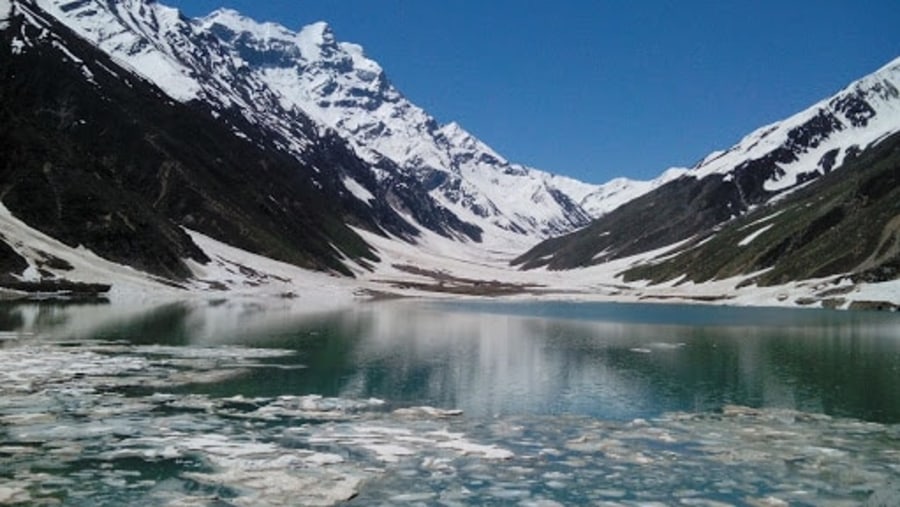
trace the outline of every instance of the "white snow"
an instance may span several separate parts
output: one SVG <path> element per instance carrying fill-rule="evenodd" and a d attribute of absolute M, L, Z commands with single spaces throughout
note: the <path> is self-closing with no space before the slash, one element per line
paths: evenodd
<path fill-rule="evenodd" d="M 346 176 L 342 181 L 343 185 L 358 199 L 367 204 L 371 201 L 375 199 L 375 196 L 367 189 L 354 179 Z"/>
<path fill-rule="evenodd" d="M 83 247 L 73 248 L 58 241 L 32 228 L 11 214 L 7 208 L 0 202 L 0 233 L 17 253 L 25 258 L 29 264 L 28 272 L 36 272 L 36 261 L 48 254 L 63 260 L 74 267 L 71 271 L 57 270 L 47 266 L 42 268 L 63 278 L 73 281 L 89 283 L 114 283 L 113 291 L 117 293 L 148 293 L 164 294 L 174 292 L 171 288 L 158 282 L 152 276 L 101 258 Z"/>
<path fill-rule="evenodd" d="M 571 196 L 593 217 L 599 217 L 638 197 L 655 189 L 688 173 L 689 169 L 681 168 L 669 168 L 658 177 L 648 181 L 635 180 L 619 177 L 600 185 L 591 185 L 565 176 L 553 175 L 551 179 L 553 185 Z"/>
<path fill-rule="evenodd" d="M 13 14 L 13 5 L 11 0 L 0 0 L 0 30 L 6 29 L 9 25 L 8 20 Z"/>
<path fill-rule="evenodd" d="M 221 8 L 214 11 L 204 18 L 197 20 L 200 24 L 207 27 L 215 21 L 236 31 L 255 31 L 267 38 L 272 37 L 276 34 L 289 34 L 290 30 L 279 24 L 271 22 L 263 23 L 258 23 L 251 19 L 244 16 L 239 12 L 233 9 L 227 8 Z"/>
<path fill-rule="evenodd" d="M 55 40 L 51 43 L 54 47 L 64 53 L 69 60 L 79 65 L 82 74 L 88 82 L 97 85 L 92 71 L 85 65 L 83 61 L 77 57 L 66 47 L 60 42 Z"/>
<path fill-rule="evenodd" d="M 874 284 L 862 284 L 850 295 L 850 299 L 861 301 L 877 301 L 890 302 L 900 306 L 900 280 L 891 281 Z"/>
<path fill-rule="evenodd" d="M 320 21 L 304 27 L 295 37 L 301 52 L 307 60 L 314 61 L 323 59 L 323 48 L 335 44 L 334 36 L 330 28 L 326 22 Z"/>
<path fill-rule="evenodd" d="M 759 236 L 771 228 L 775 224 L 769 224 L 762 227 L 747 236 L 741 240 L 738 244 L 740 247 L 747 246 Z"/>
<path fill-rule="evenodd" d="M 38 0 L 37 4 L 47 12 L 66 24 L 82 37 L 92 42 L 122 65 L 147 78 L 156 84 L 169 95 L 179 101 L 188 101 L 199 97 L 201 87 L 191 75 L 192 71 L 161 50 L 157 45 L 144 43 L 144 37 L 159 33 L 174 33 L 173 27 L 180 23 L 176 10 L 157 3 L 145 4 L 139 9 L 133 8 L 131 1 L 112 4 L 107 8 L 100 8 L 91 1 L 74 7 L 69 0 Z M 158 29 L 153 28 L 156 23 L 160 25 Z"/>
<path fill-rule="evenodd" d="M 476 455 L 481 456 L 487 459 L 496 460 L 505 460 L 510 459 L 515 455 L 510 451 L 498 447 L 495 445 L 489 445 L 475 444 L 470 442 L 459 440 L 452 440 L 439 443 L 436 447 L 456 450 L 465 455 Z"/>
<path fill-rule="evenodd" d="M 831 114 L 842 123 L 843 128 L 824 138 L 818 140 L 819 144 L 799 154 L 796 162 L 778 164 L 784 174 L 765 183 L 765 189 L 774 192 L 785 190 L 795 185 L 800 174 L 810 173 L 818 169 L 818 164 L 824 154 L 835 149 L 840 150 L 834 166 L 839 167 L 847 153 L 847 149 L 853 146 L 864 148 L 892 133 L 900 131 L 900 75 L 900 57 L 873 73 L 851 84 L 834 96 L 826 99 L 784 120 L 760 128 L 745 137 L 737 144 L 725 151 L 717 151 L 706 157 L 691 171 L 690 175 L 700 178 L 713 174 L 727 174 L 744 161 L 761 158 L 775 149 L 787 144 L 789 132 L 821 113 Z M 855 127 L 833 104 L 836 98 L 862 96 L 874 109 L 876 114 L 870 118 L 865 126 Z"/>
<path fill-rule="evenodd" d="M 209 287 L 223 285 L 229 289 L 229 295 L 264 296 L 277 296 L 291 293 L 303 300 L 304 306 L 311 310 L 327 310 L 350 304 L 355 301 L 354 292 L 357 288 L 353 281 L 342 277 L 303 269 L 293 265 L 277 261 L 233 247 L 195 231 L 186 230 L 196 244 L 213 260 L 206 266 L 187 260 L 197 280 L 196 289 L 205 290 Z"/>
<path fill-rule="evenodd" d="M 783 209 L 783 210 L 773 213 L 742 227 L 744 229 L 752 227 L 772 220 L 783 213 L 787 211 L 787 209 Z"/>

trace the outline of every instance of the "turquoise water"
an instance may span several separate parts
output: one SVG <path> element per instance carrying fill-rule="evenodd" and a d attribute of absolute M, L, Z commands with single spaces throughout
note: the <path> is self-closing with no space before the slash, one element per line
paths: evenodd
<path fill-rule="evenodd" d="M 178 303 L 155 307 L 8 305 L 1 307 L 0 386 L 0 503 L 88 505 L 299 505 L 326 504 L 560 505 L 595 503 L 605 505 L 716 505 L 813 505 L 895 499 L 900 471 L 900 318 L 896 314 L 661 305 L 549 303 L 371 303 L 328 314 L 305 314 L 302 300 L 262 304 L 253 302 Z"/>
<path fill-rule="evenodd" d="M 891 423 L 900 420 L 900 317 L 893 314 L 685 306 L 550 303 L 536 304 L 467 303 L 420 305 L 410 304 L 378 305 L 320 317 L 285 331 L 240 336 L 234 343 L 297 350 L 307 369 L 264 372 L 208 387 L 218 395 L 318 394 L 341 397 L 379 397 L 397 404 L 423 404 L 460 409 L 479 416 L 502 414 L 574 414 L 621 420 L 654 416 L 670 411 L 712 411 L 726 404 L 794 409 Z"/>

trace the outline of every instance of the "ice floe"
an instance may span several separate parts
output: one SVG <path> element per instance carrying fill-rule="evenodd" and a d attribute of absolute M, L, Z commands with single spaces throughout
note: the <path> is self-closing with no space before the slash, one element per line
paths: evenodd
<path fill-rule="evenodd" d="M 389 401 L 288 394 L 273 397 L 215 396 L 193 388 L 199 382 L 215 382 L 246 373 L 248 364 L 274 368 L 298 362 L 292 351 L 235 347 L 207 348 L 142 346 L 115 342 L 50 342 L 23 339 L 0 349 L 0 504 L 37 504 L 94 505 L 98 503 L 194 506 L 233 505 L 332 505 L 350 500 L 361 505 L 472 505 L 489 503 L 540 506 L 587 504 L 614 506 L 684 505 L 689 506 L 749 505 L 753 506 L 891 504 L 900 497 L 900 427 L 795 411 L 726 406 L 714 412 L 668 414 L 629 421 L 609 421 L 583 416 L 468 416 L 457 409 L 422 406 L 394 407 Z"/>

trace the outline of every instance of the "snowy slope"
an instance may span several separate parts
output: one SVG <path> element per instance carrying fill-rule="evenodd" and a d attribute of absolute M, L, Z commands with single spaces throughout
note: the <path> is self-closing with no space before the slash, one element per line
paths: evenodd
<path fill-rule="evenodd" d="M 18 278 L 34 282 L 41 278 L 40 270 L 51 272 L 60 278 L 80 283 L 108 283 L 114 279 L 113 293 L 138 293 L 142 292 L 171 293 L 175 290 L 156 277 L 129 267 L 117 264 L 96 255 L 84 247 L 73 248 L 32 228 L 12 215 L 4 205 L 0 202 L 0 236 L 14 239 L 11 246 L 29 265 Z M 60 259 L 64 263 L 58 263 L 66 269 L 46 265 L 45 260 L 49 258 Z"/>
<path fill-rule="evenodd" d="M 546 265 L 554 269 L 574 269 L 654 250 L 690 239 L 714 235 L 729 223 L 749 213 L 782 200 L 822 179 L 832 182 L 855 178 L 867 165 L 855 163 L 874 151 L 900 129 L 900 62 L 898 58 L 826 99 L 784 120 L 756 130 L 730 149 L 712 153 L 690 170 L 670 170 L 652 184 L 669 180 L 637 198 L 629 199 L 576 233 L 542 242 L 513 262 L 528 269 Z M 767 259 L 774 259 L 790 245 L 770 245 L 774 251 Z M 788 242 L 810 243 L 817 233 L 804 238 L 782 238 Z M 606 203 L 615 198 L 615 181 L 610 183 Z M 834 225 L 824 219 L 817 223 L 822 230 L 829 230 Z M 783 277 L 806 276 L 798 266 L 793 273 L 785 273 Z M 884 191 L 891 191 L 889 180 Z M 835 216 L 846 211 L 838 208 Z M 633 183 L 621 182 L 624 188 Z M 841 252 L 828 252 L 824 257 Z M 761 242 L 752 241 L 754 248 Z"/>
<path fill-rule="evenodd" d="M 212 260 L 205 265 L 189 261 L 196 278 L 180 289 L 169 281 L 108 260 L 83 247 L 73 248 L 34 229 L 15 217 L 0 202 L 0 235 L 7 238 L 15 238 L 14 249 L 30 265 L 19 278 L 35 282 L 40 279 L 39 270 L 50 271 L 61 279 L 84 283 L 113 283 L 109 296 L 118 301 L 126 301 L 183 298 L 186 294 L 183 288 L 188 288 L 201 294 L 211 286 L 228 288 L 231 295 L 270 296 L 282 297 L 288 293 L 301 297 L 303 307 L 311 311 L 329 309 L 352 302 L 355 287 L 351 281 L 304 269 L 247 252 L 228 246 L 194 231 L 187 231 Z M 47 258 L 57 259 L 68 265 L 63 269 L 47 266 Z M 305 297 L 312 292 L 315 297 Z"/>
<path fill-rule="evenodd" d="M 764 182 L 764 190 L 771 192 L 780 192 L 817 175 L 821 175 L 841 165 L 849 153 L 857 152 L 900 129 L 900 57 L 873 73 L 851 84 L 836 94 L 784 120 L 758 129 L 727 150 L 711 153 L 689 173 L 698 179 L 713 174 L 728 174 L 749 161 L 772 157 L 779 168 Z"/>
<path fill-rule="evenodd" d="M 234 57 L 230 49 L 174 9 L 154 1 L 140 0 L 120 0 L 107 2 L 99 0 L 34 0 L 38 6 L 110 56 L 120 65 L 148 79 L 177 101 L 202 100 L 219 112 L 237 111 L 253 125 L 264 126 L 269 133 L 278 137 L 278 146 L 298 154 L 315 141 L 316 133 L 308 119 L 289 110 L 282 109 L 275 93 L 245 70 L 246 63 Z M 235 134 L 245 138 L 252 137 L 254 133 L 242 131 L 235 127 Z"/>
<path fill-rule="evenodd" d="M 5 29 L 8 25 L 8 19 L 12 11 L 13 7 L 11 0 L 0 0 L 0 30 Z"/>
<path fill-rule="evenodd" d="M 463 220 L 505 237 L 512 235 L 525 236 L 525 243 L 571 231 L 626 202 L 680 175 L 680 170 L 670 171 L 650 183 L 620 178 L 604 185 L 588 184 L 510 162 L 455 122 L 443 125 L 407 99 L 391 84 L 380 64 L 366 57 L 360 45 L 338 41 L 327 23 L 314 23 L 296 32 L 275 23 L 260 23 L 229 9 L 221 9 L 196 22 L 231 46 L 234 52 L 258 78 L 276 92 L 284 109 L 299 108 L 320 122 L 340 132 L 366 160 L 375 163 L 386 158 L 423 183 L 435 199 Z"/>
<path fill-rule="evenodd" d="M 504 231 L 539 237 L 565 232 L 586 224 L 591 217 L 571 198 L 554 185 L 549 174 L 511 163 L 457 124 L 438 125 L 435 119 L 403 96 L 389 81 L 380 65 L 366 57 L 360 45 L 338 42 L 327 23 L 315 23 L 295 32 L 273 23 L 258 23 L 232 10 L 217 11 L 199 21 L 200 26 L 224 40 L 259 78 L 277 92 L 284 108 L 297 107 L 324 124 L 335 129 L 353 144 L 364 158 L 374 163 L 385 158 L 395 162 L 401 169 L 423 181 L 437 200 L 464 220 L 486 228 L 496 227 Z"/>
<path fill-rule="evenodd" d="M 552 184 L 576 200 L 583 209 L 593 217 L 600 217 L 612 211 L 622 205 L 665 184 L 689 173 L 689 169 L 673 167 L 665 171 L 658 177 L 652 180 L 643 181 L 620 177 L 600 185 L 591 185 L 565 176 L 555 175 L 551 177 Z"/>
<path fill-rule="evenodd" d="M 373 166 L 375 178 L 384 185 L 397 184 L 385 162 L 421 183 L 434 201 L 463 222 L 477 226 L 489 244 L 521 245 L 574 230 L 630 199 L 654 188 L 661 182 L 618 180 L 602 186 L 585 184 L 512 163 L 455 123 L 441 125 L 422 109 L 409 101 L 391 84 L 380 64 L 368 58 L 359 45 L 337 41 L 328 24 L 319 21 L 296 32 L 278 24 L 257 22 L 233 10 L 221 9 L 197 21 L 184 18 L 177 10 L 149 0 L 36 0 L 38 5 L 125 66 L 148 78 L 177 101 L 202 100 L 223 114 L 233 111 L 278 138 L 277 145 L 303 159 L 304 150 L 327 128 L 333 129 Z M 235 135 L 253 139 L 255 134 L 235 127 Z M 367 193 L 378 194 L 374 188 L 365 188 Z"/>
<path fill-rule="evenodd" d="M 144 4 L 138 0 L 125 0 L 108 3 L 105 9 L 97 9 L 88 2 L 59 0 L 55 1 L 38 1 L 39 6 L 58 19 L 69 16 L 77 22 L 69 25 L 82 36 L 97 43 L 98 47 L 107 53 L 120 55 L 119 61 L 155 82 L 169 95 L 180 101 L 184 101 L 199 98 L 201 94 L 201 87 L 191 75 L 191 71 L 171 55 L 184 37 L 194 35 L 189 26 L 183 23 L 177 10 L 155 3 Z M 154 39 L 155 45 L 146 44 L 147 39 Z"/>

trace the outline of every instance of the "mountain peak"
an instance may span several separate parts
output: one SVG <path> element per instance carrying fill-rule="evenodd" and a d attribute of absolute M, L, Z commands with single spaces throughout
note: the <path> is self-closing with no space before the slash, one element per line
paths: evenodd
<path fill-rule="evenodd" d="M 341 56 L 341 49 L 330 26 L 326 22 L 321 21 L 305 26 L 298 31 L 294 31 L 278 23 L 258 21 L 230 8 L 221 8 L 196 21 L 203 29 L 211 31 L 221 39 L 233 43 L 237 42 L 237 46 L 245 50 L 249 49 L 252 56 L 245 51 L 242 56 L 247 57 L 254 61 L 261 56 L 268 64 L 276 52 L 287 58 L 280 62 L 284 66 L 293 66 L 299 56 L 301 61 L 312 62 L 327 60 Z M 361 47 L 357 52 L 361 54 Z"/>
<path fill-rule="evenodd" d="M 317 22 L 304 26 L 298 33 L 299 36 L 305 38 L 311 42 L 315 42 L 320 45 L 333 45 L 335 42 L 335 37 L 332 29 L 328 23 L 324 21 L 317 21 Z"/>
<path fill-rule="evenodd" d="M 241 13 L 233 9 L 225 7 L 221 7 L 211 12 L 207 16 L 198 19 L 201 21 L 217 22 L 226 23 L 230 25 L 233 24 L 241 23 L 248 19 Z"/>
<path fill-rule="evenodd" d="M 220 32 L 223 28 L 232 35 L 244 33 L 248 33 L 261 40 L 267 40 L 274 37 L 285 38 L 292 38 L 294 34 L 291 30 L 277 23 L 271 22 L 259 22 L 231 8 L 220 8 L 203 17 L 196 20 L 199 25 L 206 29 L 212 29 Z"/>
<path fill-rule="evenodd" d="M 231 8 L 224 7 L 215 10 L 206 16 L 196 20 L 202 27 L 207 28 L 218 25 L 225 28 L 234 33 L 248 33 L 261 40 L 265 40 L 273 38 L 296 39 L 310 45 L 322 47 L 336 45 L 336 40 L 333 31 L 328 23 L 324 21 L 320 21 L 307 25 L 296 31 L 290 29 L 278 23 L 269 21 L 259 21 Z"/>
<path fill-rule="evenodd" d="M 440 128 L 440 132 L 449 138 L 470 137 L 469 133 L 463 129 L 459 123 L 455 121 L 451 121 Z"/>
<path fill-rule="evenodd" d="M 299 47 L 306 58 L 315 61 L 328 58 L 338 51 L 338 46 L 333 32 L 330 26 L 324 21 L 320 21 L 303 27 L 297 34 L 296 37 Z"/>

